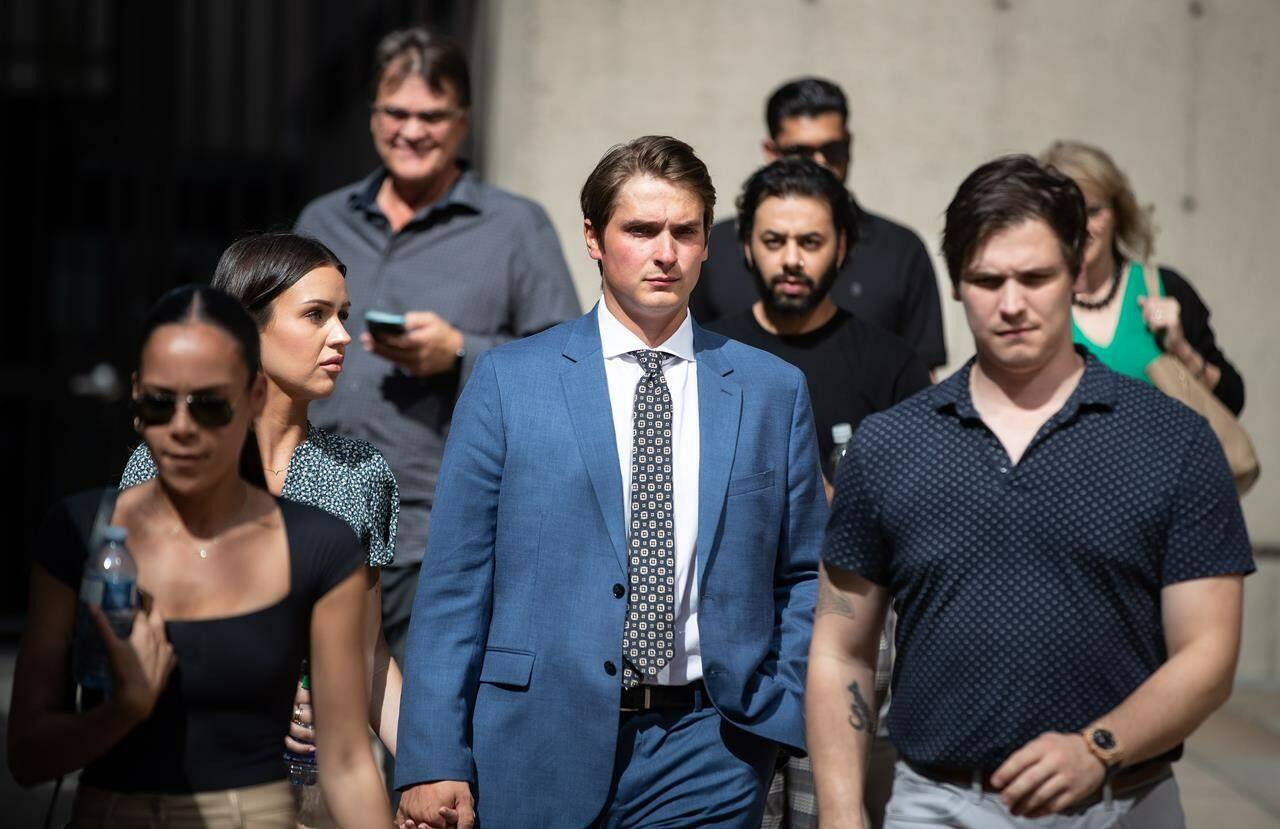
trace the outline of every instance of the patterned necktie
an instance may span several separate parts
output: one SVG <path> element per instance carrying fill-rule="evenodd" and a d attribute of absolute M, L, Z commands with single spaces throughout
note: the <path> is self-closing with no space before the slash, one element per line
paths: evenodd
<path fill-rule="evenodd" d="M 650 349 L 630 352 L 645 372 L 636 389 L 633 411 L 633 434 L 630 494 L 629 560 L 629 595 L 623 642 L 624 658 L 623 687 L 632 688 L 645 678 L 653 678 L 674 657 L 675 603 L 675 573 L 672 466 L 672 399 L 661 367 L 665 354 Z"/>

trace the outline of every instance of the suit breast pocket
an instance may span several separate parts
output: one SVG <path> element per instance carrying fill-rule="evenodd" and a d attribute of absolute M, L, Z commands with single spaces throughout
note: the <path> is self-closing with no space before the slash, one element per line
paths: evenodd
<path fill-rule="evenodd" d="M 730 480 L 727 489 L 727 495 L 731 497 L 766 489 L 772 486 L 775 472 L 771 469 L 765 471 L 736 478 Z"/>

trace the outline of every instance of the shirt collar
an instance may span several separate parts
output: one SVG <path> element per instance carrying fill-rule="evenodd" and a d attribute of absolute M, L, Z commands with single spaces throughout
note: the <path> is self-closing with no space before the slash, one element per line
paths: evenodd
<path fill-rule="evenodd" d="M 448 191 L 442 198 L 419 211 L 414 217 L 415 221 L 424 217 L 434 211 L 457 205 L 477 213 L 482 212 L 482 195 L 478 176 L 466 161 L 459 160 L 457 163 L 461 174 Z M 370 214 L 381 215 L 382 213 L 376 202 L 377 193 L 389 173 L 384 166 L 380 166 L 363 179 L 348 197 L 348 203 L 350 207 Z"/>
<path fill-rule="evenodd" d="M 1116 374 L 1104 365 L 1082 345 L 1074 344 L 1075 351 L 1084 359 L 1085 367 L 1080 380 L 1058 415 L 1063 419 L 1071 418 L 1081 407 L 1111 409 L 1116 401 Z M 938 411 L 949 411 L 963 419 L 981 419 L 972 402 L 970 387 L 970 375 L 977 356 L 970 358 L 963 367 L 935 386 L 929 392 L 933 408 Z"/>
<path fill-rule="evenodd" d="M 650 350 L 648 346 L 635 334 L 629 330 L 610 312 L 602 298 L 597 304 L 597 315 L 600 332 L 603 358 L 608 359 L 615 358 L 637 350 Z M 695 361 L 692 315 L 687 312 L 685 318 L 675 332 L 665 341 L 652 350 L 662 351 L 689 362 Z"/>

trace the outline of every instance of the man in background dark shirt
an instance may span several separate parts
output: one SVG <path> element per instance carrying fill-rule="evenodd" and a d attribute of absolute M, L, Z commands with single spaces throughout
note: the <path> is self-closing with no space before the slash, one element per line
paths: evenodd
<path fill-rule="evenodd" d="M 850 238 L 855 231 L 852 206 L 840 181 L 812 160 L 784 157 L 759 170 L 748 179 L 739 200 L 737 225 L 742 252 L 758 293 L 758 300 L 747 310 L 709 326 L 720 333 L 772 353 L 800 368 L 806 377 L 824 463 L 824 482 L 832 480 L 833 427 L 840 424 L 851 433 L 865 416 L 890 407 L 930 384 L 927 371 L 907 342 L 834 306 L 828 293 L 849 248 Z M 806 758 L 792 758 L 771 787 L 764 828 L 807 829 L 818 826 L 811 771 Z M 876 819 L 887 796 L 895 754 L 887 740 L 877 746 L 869 789 L 869 810 Z"/>
<path fill-rule="evenodd" d="M 922 240 L 909 228 L 861 209 L 850 194 L 858 231 L 829 291 L 835 305 L 906 340 L 930 370 L 947 363 L 939 293 L 931 261 Z M 852 135 L 847 130 L 848 107 L 844 94 L 836 84 L 819 78 L 805 78 L 786 83 L 772 94 L 765 109 L 769 137 L 763 144 L 768 161 L 790 155 L 808 156 L 831 171 L 842 181 L 846 181 L 851 158 Z M 709 258 L 689 303 L 692 314 L 703 325 L 745 311 L 757 299 L 743 261 L 733 219 L 715 224 L 709 237 Z"/>
<path fill-rule="evenodd" d="M 838 179 L 808 159 L 785 158 L 760 169 L 747 180 L 738 204 L 739 256 L 745 258 L 744 284 L 758 297 L 750 307 L 708 326 L 713 330 L 779 356 L 801 369 L 807 378 L 826 476 L 830 480 L 834 425 L 847 424 L 854 430 L 865 415 L 888 408 L 929 384 L 928 372 L 909 344 L 899 337 L 859 319 L 831 302 L 830 291 L 848 257 L 849 241 L 854 232 L 853 210 Z"/>

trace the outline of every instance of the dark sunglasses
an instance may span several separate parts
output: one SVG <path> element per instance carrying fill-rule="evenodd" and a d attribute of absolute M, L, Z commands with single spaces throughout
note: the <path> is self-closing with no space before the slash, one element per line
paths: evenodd
<path fill-rule="evenodd" d="M 799 145 L 781 146 L 777 148 L 781 155 L 805 157 L 811 159 L 820 153 L 830 165 L 840 166 L 848 162 L 850 155 L 849 138 L 824 143 L 817 146 Z"/>
<path fill-rule="evenodd" d="M 133 399 L 133 408 L 136 416 L 145 426 L 154 426 L 168 423 L 174 417 L 179 399 L 184 401 L 190 416 L 196 423 L 205 428 L 217 428 L 225 426 L 233 419 L 234 411 L 229 400 L 224 397 L 213 394 L 189 394 L 181 398 L 171 394 L 147 393 Z"/>

